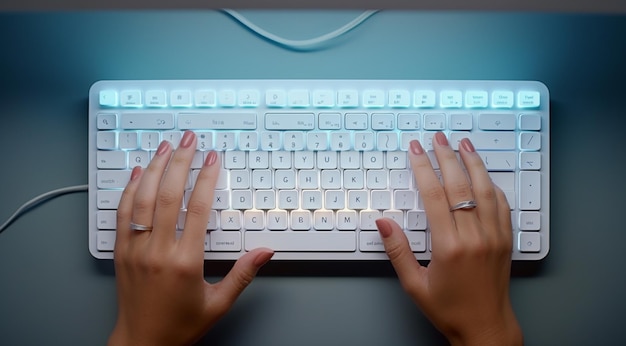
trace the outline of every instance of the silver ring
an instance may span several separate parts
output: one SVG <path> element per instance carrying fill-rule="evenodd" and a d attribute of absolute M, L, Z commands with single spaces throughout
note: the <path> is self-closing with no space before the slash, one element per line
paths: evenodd
<path fill-rule="evenodd" d="M 463 209 L 471 209 L 476 208 L 477 205 L 475 201 L 473 200 L 468 200 L 466 201 L 462 201 L 456 204 L 450 208 L 450 210 L 451 212 L 456 210 Z"/>
<path fill-rule="evenodd" d="M 140 224 L 135 224 L 137 223 L 130 222 L 130 227 L 132 230 L 139 231 L 150 231 L 154 228 L 152 226 L 148 226 Z"/>

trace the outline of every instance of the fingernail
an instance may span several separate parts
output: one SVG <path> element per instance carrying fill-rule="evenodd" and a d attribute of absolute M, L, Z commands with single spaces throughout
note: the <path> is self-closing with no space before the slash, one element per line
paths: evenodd
<path fill-rule="evenodd" d="M 170 145 L 169 146 L 169 142 L 165 141 L 162 141 L 159 146 L 157 150 L 157 155 L 161 155 L 165 154 L 168 150 Z"/>
<path fill-rule="evenodd" d="M 449 144 L 447 139 L 445 135 L 441 132 L 437 132 L 434 137 L 438 144 L 442 146 L 448 146 Z"/>
<path fill-rule="evenodd" d="M 391 227 L 387 221 L 382 219 L 379 219 L 375 221 L 380 234 L 383 238 L 385 238 L 389 237 L 392 233 L 392 231 Z"/>
<path fill-rule="evenodd" d="M 180 143 L 180 146 L 184 148 L 188 148 L 192 144 L 194 136 L 194 133 L 191 131 L 186 131 L 184 134 L 182 139 Z"/>
<path fill-rule="evenodd" d="M 254 261 L 255 266 L 260 267 L 264 265 L 268 262 L 270 261 L 274 254 L 274 252 L 270 250 L 267 251 L 262 253 L 257 256 Z"/>
<path fill-rule="evenodd" d="M 475 152 L 475 149 L 473 145 L 469 139 L 465 138 L 464 137 L 461 141 L 461 145 L 465 151 L 466 150 L 468 152 Z"/>
<path fill-rule="evenodd" d="M 210 151 L 207 156 L 205 160 L 205 166 L 210 166 L 214 164 L 217 160 L 217 153 L 214 151 Z"/>
<path fill-rule="evenodd" d="M 139 177 L 141 173 L 142 169 L 141 166 L 138 166 L 134 167 L 131 173 L 131 175 L 130 180 L 133 181 Z"/>
<path fill-rule="evenodd" d="M 412 140 L 410 143 L 410 148 L 411 152 L 415 155 L 419 155 L 424 153 L 423 147 L 421 145 L 418 140 Z"/>

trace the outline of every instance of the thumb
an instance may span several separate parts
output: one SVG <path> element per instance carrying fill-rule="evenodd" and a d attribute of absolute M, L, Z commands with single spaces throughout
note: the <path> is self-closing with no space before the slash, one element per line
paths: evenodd
<path fill-rule="evenodd" d="M 258 248 L 247 253 L 238 259 L 233 267 L 218 285 L 221 292 L 221 296 L 227 301 L 233 303 L 243 291 L 252 281 L 260 268 L 270 260 L 274 254 L 272 250 L 265 248 Z"/>
<path fill-rule="evenodd" d="M 384 245 L 385 250 L 404 288 L 407 292 L 412 293 L 422 281 L 423 276 L 426 269 L 419 264 L 410 248 L 408 240 L 404 232 L 396 222 L 387 218 L 375 220 Z"/>

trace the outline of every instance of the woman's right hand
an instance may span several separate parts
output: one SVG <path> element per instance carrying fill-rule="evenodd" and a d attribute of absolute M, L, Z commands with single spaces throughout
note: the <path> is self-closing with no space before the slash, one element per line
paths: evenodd
<path fill-rule="evenodd" d="M 443 133 L 436 133 L 433 145 L 443 180 L 442 184 L 432 167 L 431 162 L 418 141 L 411 141 L 409 153 L 411 165 L 425 209 L 431 233 L 432 247 L 431 261 L 427 267 L 421 266 L 410 249 L 407 239 L 399 225 L 390 219 L 381 219 L 376 221 L 387 253 L 405 290 L 433 323 L 448 339 L 454 345 L 521 345 L 523 340 L 521 331 L 510 302 L 509 287 L 512 246 L 512 233 L 510 209 L 504 194 L 491 180 L 480 157 L 468 139 L 463 139 L 459 146 L 460 155 L 467 170 L 466 174 Z M 451 210 L 452 206 L 463 201 L 476 201 L 476 207 Z"/>

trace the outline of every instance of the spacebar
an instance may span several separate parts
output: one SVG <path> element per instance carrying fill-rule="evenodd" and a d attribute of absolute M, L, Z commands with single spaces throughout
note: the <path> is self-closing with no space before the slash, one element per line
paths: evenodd
<path fill-rule="evenodd" d="M 261 231 L 263 232 L 247 231 L 244 236 L 245 248 L 246 252 L 259 247 L 266 247 L 278 252 L 347 252 L 356 251 L 356 232 L 344 231 L 323 232 L 309 231 L 297 232 L 299 231 Z"/>

